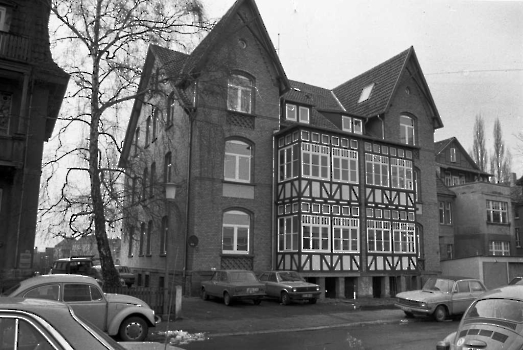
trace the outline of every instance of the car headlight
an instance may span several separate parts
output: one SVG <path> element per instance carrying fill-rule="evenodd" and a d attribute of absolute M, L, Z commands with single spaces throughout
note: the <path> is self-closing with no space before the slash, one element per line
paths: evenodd
<path fill-rule="evenodd" d="M 425 308 L 427 308 L 427 303 L 423 302 L 421 302 L 420 305 L 420 307 Z"/>
<path fill-rule="evenodd" d="M 292 292 L 296 292 L 297 291 L 295 287 L 294 289 L 293 287 Z"/>

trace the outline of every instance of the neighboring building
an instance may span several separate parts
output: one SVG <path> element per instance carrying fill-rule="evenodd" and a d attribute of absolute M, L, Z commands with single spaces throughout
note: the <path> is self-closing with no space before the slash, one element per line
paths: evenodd
<path fill-rule="evenodd" d="M 232 268 L 255 270 L 291 269 L 322 285 L 323 297 L 388 296 L 420 285 L 423 277 L 440 273 L 438 233 L 438 203 L 434 173 L 434 130 L 443 126 L 413 48 L 408 49 L 373 69 L 331 90 L 288 80 L 253 0 L 238 0 L 190 55 L 150 45 L 138 92 L 148 92 L 135 100 L 119 165 L 126 169 L 127 206 L 122 237 L 122 263 L 138 271 L 137 285 L 164 287 L 171 276 L 185 287 L 185 294 L 197 294 L 201 279 L 208 279 L 213 269 Z"/>
<path fill-rule="evenodd" d="M 93 234 L 75 239 L 64 239 L 54 247 L 54 260 L 61 258 L 67 258 L 73 256 L 92 256 L 95 260 L 99 258 L 99 254 L 95 236 Z M 109 245 L 115 264 L 118 264 L 120 259 L 121 243 L 121 238 L 108 238 Z"/>
<path fill-rule="evenodd" d="M 520 260 L 523 255 L 518 251 L 521 246 L 518 236 L 518 226 L 519 222 L 517 200 L 514 195 L 519 188 L 512 184 L 496 184 L 488 182 L 491 175 L 480 170 L 455 137 L 435 143 L 435 147 L 438 183 L 439 219 L 439 231 L 442 271 L 448 274 L 458 274 L 479 278 L 484 281 L 488 288 L 492 288 L 506 284 L 513 276 L 523 276 L 523 264 Z"/>
<path fill-rule="evenodd" d="M 32 254 L 34 247 L 35 234 L 43 145 L 51 136 L 68 83 L 69 76 L 55 64 L 51 56 L 49 41 L 48 25 L 51 5 L 49 1 L 0 0 L 0 280 L 9 279 L 15 275 L 19 276 L 30 271 Z"/>

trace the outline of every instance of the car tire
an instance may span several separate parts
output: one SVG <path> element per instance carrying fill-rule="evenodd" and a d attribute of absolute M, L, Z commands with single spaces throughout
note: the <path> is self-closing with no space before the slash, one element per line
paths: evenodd
<path fill-rule="evenodd" d="M 262 300 L 260 299 L 253 299 L 254 306 L 255 305 L 260 305 Z"/>
<path fill-rule="evenodd" d="M 206 301 L 209 300 L 209 296 L 204 288 L 202 288 L 201 294 L 201 298 Z"/>
<path fill-rule="evenodd" d="M 130 317 L 124 320 L 120 326 L 119 335 L 122 341 L 133 341 L 138 342 L 142 341 L 147 337 L 148 331 L 148 324 L 144 319 L 140 317 L 134 316 L 135 317 Z"/>
<path fill-rule="evenodd" d="M 433 316 L 436 321 L 441 322 L 445 321 L 447 319 L 448 315 L 446 307 L 442 305 L 439 305 L 434 312 Z"/>
<path fill-rule="evenodd" d="M 224 301 L 224 304 L 227 306 L 231 306 L 232 301 L 230 296 L 228 292 L 225 292 L 223 297 Z"/>
<path fill-rule="evenodd" d="M 290 304 L 290 297 L 288 293 L 286 292 L 282 292 L 281 297 L 281 302 L 283 305 L 287 305 Z"/>
<path fill-rule="evenodd" d="M 316 298 L 312 298 L 314 299 L 309 299 L 309 303 L 312 304 L 316 304 L 317 300 Z"/>

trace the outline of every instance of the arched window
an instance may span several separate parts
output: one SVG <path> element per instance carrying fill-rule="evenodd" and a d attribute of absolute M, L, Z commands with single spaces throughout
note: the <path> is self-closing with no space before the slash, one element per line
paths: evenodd
<path fill-rule="evenodd" d="M 152 118 L 152 138 L 151 142 L 153 142 L 156 140 L 157 136 L 157 131 L 158 115 L 159 111 L 157 107 L 153 107 Z"/>
<path fill-rule="evenodd" d="M 252 147 L 247 143 L 237 140 L 228 140 L 225 144 L 224 169 L 224 179 L 230 181 L 250 183 L 251 181 L 251 161 Z"/>
<path fill-rule="evenodd" d="M 230 77 L 228 81 L 228 93 L 227 106 L 229 110 L 241 112 L 246 113 L 251 113 L 252 107 L 253 85 L 252 81 L 248 77 L 241 75 L 235 74 Z"/>
<path fill-rule="evenodd" d="M 167 245 L 169 229 L 168 222 L 168 216 L 164 216 L 162 219 L 162 225 L 161 229 L 162 229 L 161 233 L 160 242 L 160 255 L 164 257 L 167 253 Z"/>
<path fill-rule="evenodd" d="M 223 254 L 249 254 L 250 230 L 250 215 L 244 212 L 236 210 L 232 210 L 224 213 L 223 218 L 222 248 Z"/>
<path fill-rule="evenodd" d="M 153 222 L 151 219 L 148 223 L 147 234 L 146 251 L 146 255 L 149 256 L 151 255 L 151 242 L 153 230 Z"/>
<path fill-rule="evenodd" d="M 140 128 L 138 127 L 135 132 L 134 150 L 135 151 L 134 154 L 136 157 L 138 154 L 139 148 L 139 144 Z"/>
<path fill-rule="evenodd" d="M 405 115 L 401 115 L 400 118 L 400 142 L 404 144 L 411 145 L 415 145 L 415 122 L 413 118 Z"/>
<path fill-rule="evenodd" d="M 143 221 L 141 224 L 140 231 L 139 250 L 139 256 L 143 256 L 144 254 L 143 247 L 144 249 L 144 241 L 145 237 L 146 225 Z"/>
<path fill-rule="evenodd" d="M 135 227 L 133 226 L 132 225 L 129 229 L 129 233 L 128 252 L 128 256 L 131 257 L 133 256 L 133 249 L 134 235 Z"/>
<path fill-rule="evenodd" d="M 144 200 L 146 199 L 147 191 L 147 185 L 148 173 L 148 169 L 149 168 L 145 167 L 143 172 L 142 185 L 142 198 L 140 199 Z"/>
<path fill-rule="evenodd" d="M 156 178 L 156 165 L 154 161 L 151 165 L 150 181 L 149 182 L 150 185 L 149 190 L 149 196 L 152 197 L 154 196 L 154 186 Z"/>
<path fill-rule="evenodd" d="M 166 127 L 170 126 L 172 124 L 174 117 L 175 107 L 175 103 L 174 92 L 171 92 L 167 99 L 167 110 Z"/>

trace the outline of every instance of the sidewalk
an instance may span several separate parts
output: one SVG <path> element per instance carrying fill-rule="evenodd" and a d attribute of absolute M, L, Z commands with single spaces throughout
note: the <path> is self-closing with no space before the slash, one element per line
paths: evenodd
<path fill-rule="evenodd" d="M 400 322 L 404 316 L 403 312 L 393 306 L 395 298 L 376 299 L 370 298 L 364 298 L 355 300 L 343 299 L 320 299 L 316 305 L 294 303 L 286 306 L 281 305 L 278 301 L 267 300 L 256 306 L 249 302 L 237 302 L 231 306 L 225 306 L 221 300 L 217 299 L 206 301 L 194 297 L 183 299 L 180 319 L 168 321 L 162 321 L 157 327 L 150 329 L 150 334 L 147 340 L 161 342 L 165 341 L 166 334 L 169 338 L 182 337 L 213 337 L 259 333 L 268 333 L 347 326 L 364 324 Z"/>

